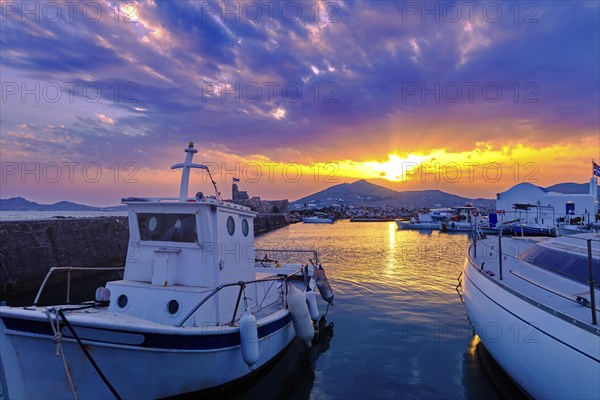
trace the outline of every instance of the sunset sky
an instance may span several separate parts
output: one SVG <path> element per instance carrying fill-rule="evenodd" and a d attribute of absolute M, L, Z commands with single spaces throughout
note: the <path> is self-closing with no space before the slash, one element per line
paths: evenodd
<path fill-rule="evenodd" d="M 177 196 L 179 173 L 168 168 L 184 159 L 183 149 L 193 140 L 199 151 L 194 161 L 211 165 L 224 197 L 229 197 L 232 177 L 241 178 L 240 188 L 267 199 L 296 199 L 338 183 L 366 179 L 396 190 L 438 189 L 468 197 L 490 197 L 522 181 L 545 186 L 560 182 L 588 182 L 593 160 L 600 162 L 600 1 L 471 2 L 299 1 L 190 2 L 178 1 L 117 2 L 100 0 L 87 2 L 1 2 L 0 41 L 2 198 L 21 196 L 44 203 L 66 200 L 95 205 L 114 205 L 124 196 Z M 190 190 L 210 192 L 206 180 L 196 175 Z"/>

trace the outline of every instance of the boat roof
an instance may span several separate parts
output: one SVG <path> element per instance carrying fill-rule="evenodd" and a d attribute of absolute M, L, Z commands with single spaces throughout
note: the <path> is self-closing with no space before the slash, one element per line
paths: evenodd
<path fill-rule="evenodd" d="M 209 205 L 227 208 L 249 212 L 253 212 L 249 207 L 229 202 L 220 201 L 212 197 L 198 199 L 190 198 L 183 202 L 181 202 L 179 198 L 163 198 L 141 197 L 128 197 L 121 200 L 122 203 L 131 206 L 148 206 L 160 204 L 160 205 L 165 206 L 185 207 L 196 208 L 200 205 Z"/>
<path fill-rule="evenodd" d="M 173 165 L 171 169 L 182 169 L 179 197 L 126 197 L 120 201 L 128 206 L 140 206 L 145 207 L 159 204 L 162 206 L 186 207 L 195 209 L 199 206 L 207 205 L 254 213 L 249 207 L 244 206 L 237 204 L 223 201 L 219 191 L 209 168 L 205 165 L 192 163 L 193 155 L 198 152 L 194 147 L 194 143 L 190 141 L 188 147 L 185 149 L 186 157 L 184 162 Z M 198 192 L 192 199 L 188 195 L 190 173 L 192 169 L 201 169 L 207 171 L 209 177 L 214 189 L 215 196 L 205 196 L 202 192 Z"/>

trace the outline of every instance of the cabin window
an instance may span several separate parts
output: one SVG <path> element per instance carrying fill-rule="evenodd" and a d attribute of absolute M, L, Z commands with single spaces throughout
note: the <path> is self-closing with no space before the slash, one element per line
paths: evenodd
<path fill-rule="evenodd" d="M 538 245 L 534 245 L 519 254 L 519 258 L 524 261 L 553 272 L 581 282 L 589 285 L 589 269 L 587 255 L 577 255 L 553 249 Z M 594 286 L 600 287 L 600 260 L 593 259 L 592 264 L 593 278 L 595 282 Z"/>
<path fill-rule="evenodd" d="M 230 236 L 233 236 L 235 232 L 235 222 L 232 216 L 229 216 L 227 220 L 227 229 Z"/>
<path fill-rule="evenodd" d="M 247 220 L 245 219 L 243 219 L 242 222 L 242 232 L 245 237 L 248 236 L 249 230 L 249 225 Z"/>
<path fill-rule="evenodd" d="M 152 213 L 141 213 L 136 215 L 138 216 L 138 223 L 140 231 L 140 239 L 143 241 L 157 241 L 178 242 L 193 243 L 197 242 L 196 218 L 194 214 L 174 214 Z"/>

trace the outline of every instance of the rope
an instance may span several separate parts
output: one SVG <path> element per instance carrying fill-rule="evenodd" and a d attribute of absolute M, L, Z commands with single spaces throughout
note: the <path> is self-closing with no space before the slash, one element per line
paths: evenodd
<path fill-rule="evenodd" d="M 245 311 L 249 311 L 248 304 L 248 298 L 246 294 L 246 288 L 245 284 L 242 290 L 243 290 L 243 295 L 244 307 Z"/>
<path fill-rule="evenodd" d="M 78 396 L 67 364 L 63 349 L 61 344 L 63 336 L 60 330 L 60 323 L 58 317 L 56 319 L 56 326 L 55 326 L 49 311 L 47 309 L 46 314 L 54 335 L 53 341 L 56 345 L 56 356 L 61 357 L 66 374 L 74 399 L 78 400 Z"/>
<path fill-rule="evenodd" d="M 221 193 L 218 191 L 216 183 L 213 178 L 209 168 L 207 168 L 207 171 L 210 178 L 216 194 L 217 199 L 221 204 L 223 201 L 221 197 Z"/>
<path fill-rule="evenodd" d="M 117 400 L 122 400 L 118 393 L 110 383 L 94 360 L 91 355 L 85 347 L 77 334 L 72 327 L 69 322 L 66 318 L 62 309 L 58 309 L 57 311 L 59 315 L 64 321 L 67 327 L 92 365 L 102 380 L 113 395 Z"/>

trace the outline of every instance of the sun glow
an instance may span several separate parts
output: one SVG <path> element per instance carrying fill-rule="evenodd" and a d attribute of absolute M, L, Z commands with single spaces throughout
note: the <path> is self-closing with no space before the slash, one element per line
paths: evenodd
<path fill-rule="evenodd" d="M 399 182 L 407 179 L 410 172 L 414 170 L 414 168 L 425 161 L 426 157 L 422 155 L 408 154 L 404 159 L 395 154 L 388 154 L 388 160 L 384 162 L 376 162 L 372 161 L 363 163 L 364 165 L 379 174 L 379 177 L 395 182 Z"/>
<path fill-rule="evenodd" d="M 527 176 L 534 178 L 557 176 L 563 174 L 566 169 L 579 168 L 586 168 L 589 163 L 589 155 L 581 154 L 580 149 L 570 145 L 555 145 L 538 148 L 529 147 L 521 144 L 507 145 L 500 148 L 494 148 L 486 143 L 477 143 L 473 149 L 462 151 L 450 151 L 444 148 L 433 149 L 426 153 L 415 152 L 402 155 L 395 153 L 389 153 L 386 160 L 373 160 L 356 162 L 347 160 L 338 162 L 340 175 L 357 178 L 368 179 L 380 178 L 393 182 L 405 182 L 423 177 L 428 174 L 449 174 L 440 178 L 454 182 L 461 181 L 468 181 L 473 173 L 486 174 L 492 181 L 498 173 L 503 178 L 511 178 L 517 183 L 521 182 Z M 590 138 L 589 143 L 590 148 L 594 146 L 594 138 Z M 461 175 L 454 181 L 454 176 Z M 554 160 L 549 164 L 547 160 Z"/>

